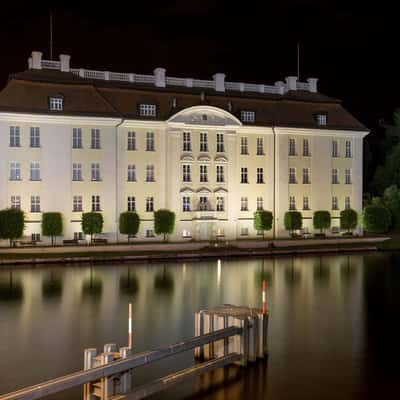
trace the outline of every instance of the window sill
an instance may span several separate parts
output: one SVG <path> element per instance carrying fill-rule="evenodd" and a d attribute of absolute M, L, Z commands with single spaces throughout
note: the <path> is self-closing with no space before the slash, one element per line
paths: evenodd
<path fill-rule="evenodd" d="M 41 211 L 32 211 L 31 209 L 30 213 L 41 213 Z"/>
<path fill-rule="evenodd" d="M 77 150 L 81 150 L 84 148 L 82 147 L 72 147 L 73 151 L 74 150 L 76 149 Z"/>
<path fill-rule="evenodd" d="M 30 146 L 31 149 L 38 148 L 39 149 L 43 146 Z"/>
<path fill-rule="evenodd" d="M 153 180 L 147 180 L 144 182 L 149 183 L 154 183 L 157 181 Z"/>
<path fill-rule="evenodd" d="M 265 184 L 265 182 L 257 182 L 257 184 Z"/>
<path fill-rule="evenodd" d="M 104 210 L 99 209 L 93 210 L 92 208 L 91 212 L 101 212 Z"/>
<path fill-rule="evenodd" d="M 136 180 L 132 180 L 128 179 L 127 182 L 132 182 L 130 183 L 134 182 L 138 182 Z"/>
<path fill-rule="evenodd" d="M 130 151 L 137 151 L 137 149 L 135 148 L 128 148 L 125 150 Z"/>
<path fill-rule="evenodd" d="M 83 212 L 83 210 L 73 210 L 71 211 L 76 213 L 79 212 Z"/>
<path fill-rule="evenodd" d="M 33 182 L 39 182 L 43 180 L 41 179 L 31 179 L 28 181 Z"/>
<path fill-rule="evenodd" d="M 9 145 L 10 148 L 20 148 L 23 146 L 19 145 Z"/>
<path fill-rule="evenodd" d="M 90 149 L 95 150 L 100 150 L 103 148 L 99 147 L 90 147 Z"/>
<path fill-rule="evenodd" d="M 21 181 L 23 180 L 20 178 L 18 179 L 9 179 L 9 181 L 14 182 L 12 181 L 16 182 Z"/>
<path fill-rule="evenodd" d="M 239 182 L 242 184 L 249 184 L 249 182 Z"/>
<path fill-rule="evenodd" d="M 265 153 L 256 153 L 257 156 L 265 156 Z"/>
<path fill-rule="evenodd" d="M 81 179 L 72 179 L 72 182 L 82 182 L 85 180 Z"/>
<path fill-rule="evenodd" d="M 146 149 L 147 152 L 154 152 L 157 150 L 153 149 Z"/>
<path fill-rule="evenodd" d="M 102 182 L 102 179 L 91 179 L 91 182 Z"/>

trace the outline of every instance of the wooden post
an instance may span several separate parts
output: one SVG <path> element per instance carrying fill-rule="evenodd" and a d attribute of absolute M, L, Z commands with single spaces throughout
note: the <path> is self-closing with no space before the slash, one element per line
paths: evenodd
<path fill-rule="evenodd" d="M 108 343 L 110 344 L 105 344 L 104 347 L 104 353 L 113 353 L 117 352 L 117 345 L 114 343 Z"/>
<path fill-rule="evenodd" d="M 204 312 L 203 315 L 203 330 L 202 334 L 205 334 L 210 333 L 214 331 L 214 321 L 213 314 L 208 312 Z M 214 356 L 214 343 L 210 343 L 203 346 L 204 358 L 205 360 L 209 360 L 213 358 Z"/>
<path fill-rule="evenodd" d="M 84 354 L 84 370 L 87 370 L 93 368 L 96 355 L 97 355 L 97 349 L 95 348 L 88 348 L 90 349 L 85 349 Z M 83 391 L 83 399 L 86 400 L 95 400 L 96 398 L 92 392 L 92 388 L 90 383 L 86 383 L 88 384 L 84 384 Z"/>
<path fill-rule="evenodd" d="M 114 395 L 114 383 L 112 377 L 109 376 L 105 376 L 107 377 L 101 378 L 101 397 L 100 395 L 101 400 L 108 400 L 108 398 Z M 112 353 L 103 353 L 101 356 L 101 364 L 104 365 L 111 363 L 114 359 L 114 354 Z"/>
<path fill-rule="evenodd" d="M 131 390 L 132 382 L 132 372 L 133 371 L 129 370 L 121 374 L 120 379 L 119 393 L 126 393 Z M 128 347 L 121 347 L 120 350 L 120 357 L 123 359 L 127 358 L 131 353 L 131 349 Z"/>
<path fill-rule="evenodd" d="M 259 332 L 259 325 L 258 316 L 256 315 L 252 315 L 249 319 L 249 347 L 248 360 L 252 362 L 256 361 L 257 357 L 258 338 Z"/>
<path fill-rule="evenodd" d="M 133 346 L 132 333 L 132 303 L 129 303 L 128 312 L 128 346 L 131 350 Z"/>
<path fill-rule="evenodd" d="M 221 339 L 221 340 L 214 342 L 214 356 L 217 357 L 222 357 L 226 355 L 225 353 L 225 349 L 224 342 L 225 344 L 225 339 Z M 224 321 L 225 319 L 223 315 L 214 314 L 213 317 L 213 324 L 214 330 L 224 329 Z"/>

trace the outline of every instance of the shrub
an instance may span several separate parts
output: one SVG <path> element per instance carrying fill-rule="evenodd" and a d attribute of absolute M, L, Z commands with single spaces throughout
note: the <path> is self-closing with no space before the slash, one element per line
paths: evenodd
<path fill-rule="evenodd" d="M 259 211 L 254 212 L 254 219 L 253 221 L 255 230 L 260 231 L 262 231 L 263 237 L 264 240 L 264 232 L 272 229 L 273 217 L 273 216 L 272 212 L 263 210 L 261 210 Z"/>
<path fill-rule="evenodd" d="M 103 226 L 103 217 L 101 213 L 93 212 L 82 213 L 82 230 L 85 234 L 89 234 L 92 242 L 93 236 L 94 235 L 102 232 Z"/>
<path fill-rule="evenodd" d="M 363 226 L 366 231 L 372 233 L 383 233 L 388 231 L 390 227 L 391 223 L 391 215 L 389 210 L 385 206 L 377 205 L 369 205 L 364 208 L 363 215 Z"/>
<path fill-rule="evenodd" d="M 358 215 L 356 211 L 352 209 L 345 209 L 340 212 L 340 228 L 349 231 L 356 228 L 358 220 Z"/>
<path fill-rule="evenodd" d="M 63 232 L 63 225 L 62 214 L 58 212 L 47 212 L 43 213 L 41 227 L 42 225 L 42 235 L 51 237 L 51 241 L 52 247 L 55 243 L 55 236 L 61 236 Z"/>
<path fill-rule="evenodd" d="M 322 234 L 324 229 L 329 229 L 331 225 L 331 216 L 329 211 L 321 210 L 317 211 L 315 211 L 313 215 L 313 226 L 315 229 L 319 229 L 321 234 Z"/>
<path fill-rule="evenodd" d="M 284 223 L 285 229 L 293 233 L 294 230 L 298 230 L 302 228 L 302 216 L 301 212 L 297 211 L 287 211 L 284 216 Z"/>
<path fill-rule="evenodd" d="M 128 244 L 130 240 L 130 236 L 135 236 L 138 232 L 140 224 L 140 219 L 137 213 L 135 212 L 131 212 L 127 211 L 129 212 L 124 212 L 120 214 L 119 221 L 119 230 L 121 234 L 129 235 L 128 236 Z"/>
<path fill-rule="evenodd" d="M 166 241 L 166 235 L 173 233 L 175 226 L 175 213 L 169 210 L 165 209 L 161 209 L 154 212 L 154 222 L 155 234 L 164 234 L 164 241 Z"/>
<path fill-rule="evenodd" d="M 11 208 L 9 209 L 0 210 L 0 239 L 8 239 L 10 242 L 10 247 L 12 247 L 13 241 L 18 238 L 22 237 L 25 225 L 24 214 L 22 210 L 16 209 Z"/>

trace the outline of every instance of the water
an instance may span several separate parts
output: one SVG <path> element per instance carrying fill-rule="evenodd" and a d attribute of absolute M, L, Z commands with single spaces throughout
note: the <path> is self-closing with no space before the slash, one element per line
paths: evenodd
<path fill-rule="evenodd" d="M 153 397 L 160 399 L 318 399 L 360 399 L 397 398 L 400 388 L 400 255 L 368 254 L 237 261 L 223 261 L 220 269 L 215 262 L 155 265 L 137 265 L 73 266 L 0 270 L 0 394 L 77 370 L 82 368 L 84 347 L 102 347 L 103 343 L 114 342 L 125 346 L 127 342 L 127 304 L 132 300 L 134 309 L 134 349 L 138 352 L 192 337 L 194 330 L 194 310 L 225 303 L 260 306 L 262 276 L 268 280 L 268 306 L 271 312 L 269 335 L 270 358 L 245 369 L 232 367 L 209 374 Z M 137 370 L 133 383 L 140 384 L 164 373 L 190 366 L 194 355 L 188 352 L 172 360 L 159 362 L 149 368 Z M 77 388 L 52 397 L 58 399 L 81 399 L 81 389 Z"/>

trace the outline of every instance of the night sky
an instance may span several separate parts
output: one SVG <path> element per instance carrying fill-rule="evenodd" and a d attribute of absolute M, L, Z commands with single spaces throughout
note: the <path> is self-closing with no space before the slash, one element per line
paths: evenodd
<path fill-rule="evenodd" d="M 60 1 L 52 8 L 54 15 L 54 53 L 57 59 L 60 53 L 70 54 L 72 67 L 151 74 L 156 66 L 166 67 L 168 75 L 209 79 L 216 72 L 225 72 L 228 80 L 270 84 L 287 76 L 296 74 L 296 42 L 301 42 L 300 78 L 319 77 L 319 90 L 327 95 L 342 99 L 346 108 L 373 131 L 368 140 L 372 147 L 383 135 L 378 123 L 382 118 L 389 119 L 394 109 L 400 105 L 400 36 L 399 29 L 400 11 L 396 6 L 379 2 L 379 9 L 364 2 L 311 1 L 313 0 L 243 2 L 216 0 L 204 0 L 198 1 L 178 0 L 157 6 L 155 1 L 131 1 L 129 6 L 120 1 L 111 1 L 104 5 L 97 2 Z M 43 50 L 45 58 L 49 58 L 49 11 L 51 2 L 17 1 L 1 5 L 0 41 L 2 54 L 0 66 L 0 85 L 4 86 L 9 73 L 25 70 L 31 50 Z"/>

